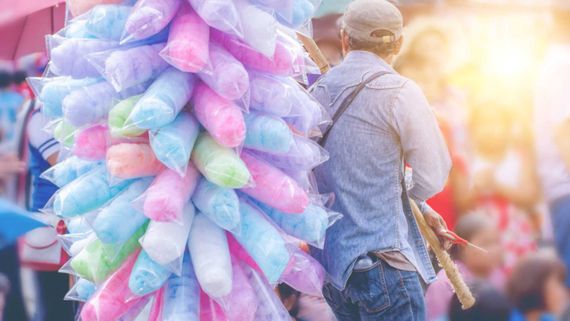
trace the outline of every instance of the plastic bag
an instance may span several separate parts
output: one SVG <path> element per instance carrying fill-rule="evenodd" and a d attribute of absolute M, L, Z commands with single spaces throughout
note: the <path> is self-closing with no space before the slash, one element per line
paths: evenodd
<path fill-rule="evenodd" d="M 88 245 L 78 254 L 71 259 L 70 265 L 73 270 L 79 276 L 100 285 L 108 276 L 119 268 L 124 261 L 134 252 L 140 248 L 138 240 L 145 232 L 147 226 L 146 224 L 141 227 L 123 244 L 104 244 L 97 239 Z"/>
<path fill-rule="evenodd" d="M 139 304 L 145 298 L 143 297 L 132 299 L 133 295 L 127 286 L 130 275 L 137 258 L 138 252 L 130 255 L 120 267 L 99 289 L 95 294 L 84 306 L 81 312 L 81 320 L 86 321 L 117 321 L 122 316 L 128 313 L 131 309 Z"/>
<path fill-rule="evenodd" d="M 35 93 L 42 105 L 42 113 L 48 117 L 53 118 L 58 118 L 63 116 L 62 102 L 65 97 L 75 90 L 86 86 L 93 85 L 101 80 L 94 78 L 73 79 L 70 77 L 56 77 L 54 78 L 28 78 L 28 81 L 31 85 Z"/>
<path fill-rule="evenodd" d="M 249 76 L 244 66 L 220 45 L 216 43 L 211 43 L 209 49 L 209 64 L 199 74 L 200 79 L 221 96 L 226 99 L 231 100 L 235 100 L 242 99 L 249 89 Z"/>
<path fill-rule="evenodd" d="M 313 140 L 300 136 L 294 136 L 294 142 L 287 153 L 278 155 L 274 153 L 254 152 L 255 155 L 265 160 L 271 164 L 280 168 L 285 169 L 303 170 L 307 171 L 312 169 L 327 161 L 329 158 L 328 152 Z M 246 147 L 250 147 L 246 143 Z"/>
<path fill-rule="evenodd" d="M 102 243 L 109 244 L 120 244 L 125 242 L 143 225 L 148 221 L 144 214 L 133 207 L 132 201 L 141 195 L 147 188 L 150 184 L 151 178 L 145 178 L 134 182 L 99 212 L 92 224 L 93 229 Z"/>
<path fill-rule="evenodd" d="M 332 121 L 329 115 L 326 111 L 310 94 L 300 87 L 296 87 L 298 88 L 295 98 L 296 103 L 292 105 L 291 115 L 286 117 L 285 120 L 297 130 L 304 134 L 306 136 L 311 137 L 320 136 L 321 132 L 320 131 L 319 126 L 330 124 Z"/>
<path fill-rule="evenodd" d="M 291 21 L 293 17 L 294 5 L 294 0 L 250 0 L 252 3 L 272 10 L 280 21 Z"/>
<path fill-rule="evenodd" d="M 182 0 L 138 0 L 126 22 L 121 40 L 122 43 L 129 42 L 148 38 L 158 33 L 166 27 L 174 17 L 180 6 Z"/>
<path fill-rule="evenodd" d="M 175 171 L 182 176 L 186 171 L 194 145 L 200 130 L 200 126 L 198 122 L 192 115 L 183 112 L 177 116 L 175 120 L 169 124 L 159 129 L 150 132 L 150 144 L 157 158 L 167 167 Z"/>
<path fill-rule="evenodd" d="M 247 130 L 244 145 L 245 148 L 277 154 L 285 154 L 290 150 L 294 142 L 293 134 L 291 132 L 287 124 L 280 118 L 255 112 L 252 112 L 244 116 Z"/>
<path fill-rule="evenodd" d="M 102 166 L 101 162 L 83 160 L 75 156 L 71 156 L 63 161 L 49 168 L 49 169 L 42 173 L 40 177 L 49 181 L 60 188 L 64 186 L 97 167 Z"/>
<path fill-rule="evenodd" d="M 177 172 L 167 169 L 161 172 L 153 181 L 146 194 L 144 202 L 144 214 L 151 219 L 155 221 L 167 221 L 182 222 L 183 211 L 186 204 L 189 200 L 195 188 L 199 178 L 199 175 L 194 165 L 188 166 L 184 176 L 180 176 Z"/>
<path fill-rule="evenodd" d="M 241 156 L 252 176 L 255 186 L 251 187 L 242 188 L 241 191 L 258 200 L 266 204 L 283 212 L 292 214 L 303 213 L 310 201 L 306 192 L 292 179 L 280 170 L 266 162 L 257 158 L 244 151 Z"/>
<path fill-rule="evenodd" d="M 316 5 L 308 0 L 292 0 L 293 4 L 293 9 L 290 16 L 288 17 L 284 14 L 278 14 L 277 17 L 280 23 L 290 28 L 295 29 L 300 27 L 310 21 L 319 5 L 320 5 L 320 1 L 316 1 Z"/>
<path fill-rule="evenodd" d="M 93 35 L 100 39 L 119 41 L 121 36 L 121 34 L 132 8 L 131 6 L 110 4 L 105 4 L 101 5 L 97 5 L 91 10 L 87 14 L 85 27 L 89 34 Z"/>
<path fill-rule="evenodd" d="M 222 145 L 231 148 L 236 147 L 243 143 L 246 133 L 246 128 L 242 112 L 236 104 L 220 96 L 207 86 L 201 83 L 196 88 L 193 99 L 195 115 L 202 125 L 217 142 Z"/>
<path fill-rule="evenodd" d="M 182 72 L 174 68 L 168 68 L 157 78 L 140 99 L 135 106 L 129 117 L 128 122 L 140 128 L 153 129 L 159 128 L 173 121 L 192 96 L 195 80 L 195 75 Z"/>
<path fill-rule="evenodd" d="M 53 210 L 56 215 L 66 217 L 71 217 L 84 214 L 94 210 L 100 207 L 109 201 L 119 193 L 130 185 L 132 181 L 127 180 L 119 182 L 115 185 L 111 186 L 105 168 L 96 168 L 68 184 L 57 192 L 53 197 Z"/>
<path fill-rule="evenodd" d="M 64 300 L 69 301 L 74 301 L 85 302 L 89 300 L 97 290 L 96 285 L 91 282 L 87 280 L 83 279 L 78 279 L 73 286 L 68 292 L 64 298 Z"/>
<path fill-rule="evenodd" d="M 133 96 L 122 100 L 113 106 L 109 112 L 108 117 L 108 124 L 110 131 L 111 137 L 135 137 L 141 135 L 146 132 L 146 129 L 141 129 L 131 124 L 127 123 L 130 114 L 134 108 L 135 105 L 142 96 L 141 94 L 137 96 Z"/>
<path fill-rule="evenodd" d="M 250 75 L 251 101 L 250 109 L 252 109 L 271 114 L 281 117 L 290 115 L 294 102 L 291 98 L 291 87 L 289 82 L 284 78 L 261 73 L 251 72 Z"/>
<path fill-rule="evenodd" d="M 150 176 L 156 176 L 165 169 L 164 165 L 156 158 L 151 148 L 148 144 L 121 143 L 110 147 L 107 152 L 107 157 L 106 162 L 109 173 L 116 178 L 129 179 Z"/>
<path fill-rule="evenodd" d="M 73 146 L 75 142 L 75 133 L 77 129 L 62 118 L 54 123 L 53 132 L 54 139 L 59 142 L 65 147 L 69 148 Z"/>
<path fill-rule="evenodd" d="M 115 48 L 119 46 L 118 42 L 105 40 L 93 39 L 72 38 L 68 39 L 61 39 L 56 36 L 48 36 L 48 45 L 51 49 L 50 54 L 50 62 L 49 67 L 50 71 L 59 76 L 70 76 L 74 78 L 98 77 L 99 73 L 92 65 L 88 63 L 87 55 L 95 52 L 104 51 Z"/>
<path fill-rule="evenodd" d="M 128 285 L 132 293 L 138 296 L 142 296 L 158 290 L 167 281 L 171 274 L 171 272 L 156 262 L 152 260 L 146 252 L 142 250 L 139 255 L 131 273 Z"/>
<path fill-rule="evenodd" d="M 156 43 L 158 44 L 146 45 L 129 48 L 99 52 L 88 55 L 88 60 L 96 69 L 113 87 L 117 91 L 122 91 L 128 88 L 138 85 L 143 84 L 156 77 L 168 67 L 168 63 L 161 58 L 159 54 L 161 50 L 165 47 L 165 43 Z"/>
<path fill-rule="evenodd" d="M 239 36 L 243 35 L 243 29 L 240 16 L 233 0 L 189 0 L 189 1 L 193 8 L 207 24 L 214 28 L 223 32 Z"/>
<path fill-rule="evenodd" d="M 184 255 L 182 274 L 181 276 L 172 275 L 168 281 L 165 289 L 165 293 L 163 313 L 163 321 L 177 321 L 181 320 L 188 321 L 199 321 L 199 309 L 200 287 L 196 278 L 189 254 Z"/>
<path fill-rule="evenodd" d="M 231 188 L 239 188 L 245 186 L 249 183 L 251 176 L 245 164 L 234 151 L 226 147 L 220 145 L 210 136 L 203 133 L 199 137 L 195 145 L 192 155 L 192 160 L 196 167 L 209 181 L 222 187 Z"/>
<path fill-rule="evenodd" d="M 287 268 L 281 277 L 281 281 L 286 283 L 300 292 L 321 297 L 326 274 L 325 270 L 316 260 L 306 253 L 295 247 L 290 247 L 290 249 L 292 256 Z"/>
<path fill-rule="evenodd" d="M 225 232 L 211 221 L 203 214 L 198 213 L 195 218 L 191 230 L 188 245 L 192 257 L 192 261 L 195 272 L 202 289 L 212 298 L 217 298 L 228 295 L 232 288 L 232 269 L 229 249 Z"/>
<path fill-rule="evenodd" d="M 76 156 L 82 159 L 93 161 L 105 160 L 109 140 L 110 141 L 108 129 L 106 125 L 95 125 L 79 130 L 75 135 L 75 140 L 72 152 Z"/>
<path fill-rule="evenodd" d="M 242 22 L 243 33 L 242 37 L 244 42 L 256 51 L 267 57 L 272 57 L 275 53 L 277 37 L 277 30 L 278 24 L 272 13 L 265 11 L 245 0 L 234 0 Z"/>
<path fill-rule="evenodd" d="M 224 312 L 218 303 L 211 298 L 203 291 L 200 292 L 200 321 L 226 321 L 228 320 L 225 315 Z"/>
<path fill-rule="evenodd" d="M 240 221 L 239 200 L 237 195 L 233 189 L 225 188 L 210 182 L 206 179 L 202 178 L 198 184 L 192 197 L 192 200 L 197 209 L 201 211 L 206 216 L 220 227 L 228 231 L 238 232 L 240 227 Z"/>
<path fill-rule="evenodd" d="M 119 4 L 124 2 L 124 0 L 67 0 L 66 4 L 71 13 L 75 18 L 87 12 L 97 5 L 102 4 Z"/>
<path fill-rule="evenodd" d="M 151 221 L 146 233 L 140 242 L 143 248 L 152 259 L 175 273 L 180 274 L 180 261 L 184 255 L 190 230 L 195 214 L 194 206 L 189 202 L 185 207 L 181 224 L 173 222 L 163 222 Z"/>
<path fill-rule="evenodd" d="M 265 219 L 263 213 L 257 208 L 249 202 L 240 199 L 240 210 L 242 217 L 241 232 L 233 234 L 235 238 L 253 258 L 271 284 L 275 284 L 285 269 L 289 261 L 290 255 L 285 243 L 283 239 L 276 228 Z"/>
<path fill-rule="evenodd" d="M 73 38 L 92 39 L 96 39 L 97 37 L 89 32 L 87 28 L 87 19 L 82 19 L 76 20 L 74 19 L 63 29 L 57 33 L 61 35 L 66 38 Z"/>
<path fill-rule="evenodd" d="M 180 11 L 174 19 L 171 26 L 168 41 L 166 47 L 160 52 L 160 56 L 171 65 L 182 71 L 195 73 L 201 70 L 207 65 L 209 58 L 209 36 L 210 30 L 208 25 L 188 5 L 183 4 Z"/>
<path fill-rule="evenodd" d="M 247 265 L 243 265 L 244 271 L 254 291 L 257 295 L 259 303 L 256 312 L 254 320 L 259 321 L 290 321 L 291 317 L 289 313 L 275 293 L 273 289 L 262 276 L 255 270 Z"/>
<path fill-rule="evenodd" d="M 258 304 L 256 295 L 249 281 L 240 264 L 236 258 L 232 256 L 232 290 L 228 295 L 216 300 L 224 311 L 224 313 L 228 321 L 253 321 Z"/>

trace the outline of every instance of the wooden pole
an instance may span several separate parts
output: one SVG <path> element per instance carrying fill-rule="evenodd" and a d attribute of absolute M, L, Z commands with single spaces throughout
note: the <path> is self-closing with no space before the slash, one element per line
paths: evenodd
<path fill-rule="evenodd" d="M 316 63 L 322 74 L 326 73 L 330 70 L 330 66 L 327 59 L 322 53 L 320 49 L 312 38 L 305 35 L 301 33 L 297 32 L 297 37 L 301 42 L 305 48 L 312 60 Z"/>

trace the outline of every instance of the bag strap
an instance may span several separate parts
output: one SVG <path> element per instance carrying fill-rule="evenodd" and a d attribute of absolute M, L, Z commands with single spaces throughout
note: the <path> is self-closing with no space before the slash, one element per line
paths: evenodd
<path fill-rule="evenodd" d="M 389 71 L 381 71 L 373 74 L 368 78 L 359 84 L 354 90 L 354 91 L 345 98 L 340 106 L 333 116 L 332 120 L 332 124 L 324 131 L 322 136 L 318 143 L 323 147 L 325 146 L 329 134 L 332 129 L 339 119 L 344 113 L 352 103 L 358 95 L 368 84 L 384 75 L 389 74 Z"/>

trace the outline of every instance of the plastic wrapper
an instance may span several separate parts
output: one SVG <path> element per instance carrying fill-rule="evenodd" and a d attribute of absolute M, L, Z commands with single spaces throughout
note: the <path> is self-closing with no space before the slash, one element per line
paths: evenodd
<path fill-rule="evenodd" d="M 166 285 L 163 312 L 162 317 L 163 321 L 199 321 L 199 309 L 200 287 L 196 278 L 189 254 L 186 254 L 183 261 L 182 276 L 172 275 Z"/>
<path fill-rule="evenodd" d="M 130 275 L 128 286 L 133 294 L 140 296 L 156 291 L 167 281 L 171 274 L 169 270 L 152 260 L 146 252 L 142 250 L 139 255 Z"/>
<path fill-rule="evenodd" d="M 58 235 L 59 241 L 66 253 L 73 257 L 77 255 L 90 244 L 97 239 L 96 234 L 91 232 L 91 228 L 89 226 L 88 231 L 82 233 L 76 234 L 68 234 Z M 59 272 L 74 274 L 73 270 L 68 266 L 64 266 Z"/>
<path fill-rule="evenodd" d="M 308 137 L 320 136 L 319 126 L 329 124 L 332 122 L 331 118 L 321 105 L 308 93 L 302 88 L 298 87 L 297 93 L 295 95 L 295 104 L 292 105 L 291 115 L 285 118 L 288 123 L 298 131 Z"/>
<path fill-rule="evenodd" d="M 97 37 L 89 32 L 87 28 L 87 19 L 81 19 L 79 20 L 75 20 L 71 21 L 66 27 L 59 32 L 63 37 L 68 38 L 96 39 Z"/>
<path fill-rule="evenodd" d="M 86 28 L 88 32 L 100 39 L 114 40 L 116 41 L 120 40 L 121 34 L 132 8 L 132 6 L 108 4 L 96 5 L 87 15 L 86 22 Z"/>
<path fill-rule="evenodd" d="M 138 253 L 132 253 L 120 267 L 99 289 L 96 293 L 84 306 L 81 312 L 81 320 L 86 321 L 116 321 L 140 303 L 145 297 L 133 298 L 133 294 L 128 287 L 129 278 L 132 270 L 137 258 Z"/>
<path fill-rule="evenodd" d="M 138 240 L 144 233 L 147 226 L 143 224 L 124 244 L 104 244 L 97 239 L 88 245 L 78 254 L 71 259 L 70 265 L 74 272 L 80 277 L 99 284 L 106 280 L 108 276 L 119 268 L 124 261 L 134 252 L 140 248 Z M 125 282 L 125 286 L 129 283 Z"/>
<path fill-rule="evenodd" d="M 227 321 L 227 319 L 224 312 L 217 302 L 211 298 L 203 291 L 201 291 L 200 296 L 200 321 Z"/>
<path fill-rule="evenodd" d="M 195 78 L 192 74 L 186 73 L 173 68 L 168 68 L 156 79 L 136 104 L 127 121 L 140 128 L 153 129 L 159 128 L 173 121 L 189 100 L 192 94 L 194 88 Z"/>
<path fill-rule="evenodd" d="M 53 37 L 48 39 L 48 46 L 51 42 L 50 62 L 49 67 L 51 72 L 60 76 L 70 76 L 74 78 L 98 77 L 99 73 L 87 60 L 87 55 L 90 53 L 108 50 L 118 47 L 118 43 L 114 41 L 101 40 L 97 39 L 88 39 L 74 38 L 62 40 Z"/>
<path fill-rule="evenodd" d="M 76 128 L 63 119 L 60 119 L 54 124 L 53 133 L 54 138 L 64 146 L 68 148 L 72 147 L 74 145 Z"/>
<path fill-rule="evenodd" d="M 312 2 L 308 0 L 292 0 L 293 4 L 293 9 L 290 16 L 287 16 L 287 11 L 277 15 L 277 18 L 280 23 L 292 29 L 296 29 L 309 22 L 316 10 L 320 4 L 320 1 L 316 1 L 317 6 Z"/>
<path fill-rule="evenodd" d="M 148 144 L 139 144 L 123 143 L 121 144 L 113 145 L 108 149 L 106 162 L 109 173 L 114 177 L 126 179 L 150 176 L 156 176 L 166 168 L 156 157 Z"/>
<path fill-rule="evenodd" d="M 279 298 L 275 293 L 273 289 L 262 276 L 255 270 L 248 266 L 244 265 L 243 267 L 247 277 L 254 291 L 257 295 L 259 304 L 258 304 L 254 320 L 259 321 L 290 321 L 291 317 Z"/>
<path fill-rule="evenodd" d="M 209 57 L 209 27 L 196 12 L 184 3 L 171 25 L 167 46 L 160 53 L 161 57 L 171 65 L 182 71 L 195 73 L 201 70 L 207 65 Z"/>
<path fill-rule="evenodd" d="M 65 234 L 63 235 L 84 234 L 90 232 L 92 230 L 90 225 L 86 219 L 88 215 L 84 216 L 80 216 L 71 218 L 66 220 L 66 226 L 69 234 Z"/>
<path fill-rule="evenodd" d="M 106 125 L 95 125 L 79 130 L 75 135 L 75 141 L 72 152 L 76 156 L 82 159 L 94 161 L 105 160 L 109 139 L 109 132 Z"/>
<path fill-rule="evenodd" d="M 128 186 L 132 182 L 127 180 L 119 182 L 114 185 L 110 184 L 107 173 L 104 168 L 96 168 L 65 186 L 57 192 L 53 197 L 53 210 L 56 215 L 66 217 L 71 217 L 87 213 L 100 207 L 109 201 Z"/>
<path fill-rule="evenodd" d="M 209 49 L 209 64 L 199 75 L 200 79 L 221 96 L 229 100 L 237 100 L 242 98 L 247 92 L 249 88 L 249 77 L 247 72 L 243 65 L 220 45 L 216 43 L 211 43 Z"/>
<path fill-rule="evenodd" d="M 275 284 L 285 269 L 289 261 L 290 255 L 284 240 L 274 226 L 266 220 L 262 212 L 252 204 L 244 200 L 240 200 L 240 211 L 242 215 L 241 233 L 234 233 L 235 238 L 252 257 L 268 279 L 270 283 Z"/>
<path fill-rule="evenodd" d="M 274 57 L 277 38 L 277 30 L 278 24 L 272 13 L 265 11 L 245 0 L 234 0 L 235 3 L 241 18 L 243 31 L 242 40 L 252 48 L 266 57 Z"/>
<path fill-rule="evenodd" d="M 73 79 L 69 77 L 57 77 L 53 78 L 30 78 L 29 81 L 32 87 L 38 86 L 38 90 L 34 90 L 39 100 L 42 104 L 42 113 L 48 117 L 53 118 L 58 118 L 63 116 L 62 103 L 65 97 L 75 90 L 94 84 L 100 80 L 96 78 Z"/>
<path fill-rule="evenodd" d="M 68 292 L 65 297 L 64 300 L 70 301 L 74 301 L 85 302 L 89 300 L 97 290 L 96 285 L 89 281 L 84 279 L 78 279 L 73 286 Z"/>
<path fill-rule="evenodd" d="M 303 213 L 310 201 L 306 192 L 295 181 L 280 170 L 266 162 L 255 157 L 244 151 L 241 156 L 252 176 L 255 186 L 241 189 L 242 191 L 255 199 L 283 212 L 293 214 Z"/>
<path fill-rule="evenodd" d="M 292 110 L 292 106 L 295 102 L 291 98 L 291 92 L 292 90 L 289 82 L 286 78 L 273 76 L 267 74 L 257 73 L 250 73 L 251 103 L 250 108 L 270 114 L 281 117 L 290 115 Z"/>
<path fill-rule="evenodd" d="M 182 1 L 180 0 L 138 0 L 125 24 L 121 42 L 129 42 L 135 40 L 139 40 L 148 38 L 158 33 L 166 27 L 174 17 L 179 8 Z"/>
<path fill-rule="evenodd" d="M 225 33 L 228 33 L 239 36 L 243 35 L 243 29 L 240 15 L 233 0 L 189 0 L 190 4 L 206 23 L 210 26 Z"/>
<path fill-rule="evenodd" d="M 144 202 L 144 214 L 148 217 L 155 221 L 168 221 L 181 222 L 184 208 L 193 193 L 199 178 L 199 174 L 194 166 L 190 164 L 187 168 L 184 176 L 180 176 L 177 172 L 167 169 L 160 173 L 153 181 L 146 194 Z"/>
<path fill-rule="evenodd" d="M 215 140 L 220 144 L 224 146 L 233 148 L 242 144 L 246 135 L 246 128 L 242 112 L 236 104 L 220 96 L 207 86 L 201 83 L 196 88 L 193 100 L 194 104 L 194 111 L 198 120 Z"/>
<path fill-rule="evenodd" d="M 281 281 L 286 283 L 300 292 L 321 297 L 326 274 L 325 270 L 316 260 L 306 253 L 296 247 L 290 247 L 292 254 L 291 259 L 286 270 L 281 277 Z"/>
<path fill-rule="evenodd" d="M 88 60 L 113 87 L 117 91 L 121 91 L 133 86 L 142 84 L 156 77 L 168 67 L 168 63 L 160 57 L 159 52 L 165 47 L 164 43 L 156 43 L 158 44 L 146 45 L 129 48 L 99 52 L 89 55 Z"/>
<path fill-rule="evenodd" d="M 125 190 L 115 198 L 99 212 L 92 224 L 93 229 L 102 243 L 109 244 L 120 244 L 125 242 L 143 225 L 148 221 L 142 212 L 135 209 L 132 203 L 134 199 L 140 196 L 147 188 L 151 182 L 151 178 L 146 178 L 134 182 Z"/>
<path fill-rule="evenodd" d="M 292 21 L 294 8 L 295 0 L 250 0 L 250 2 L 259 6 L 264 7 L 273 11 L 280 21 L 287 21 L 285 22 Z"/>
<path fill-rule="evenodd" d="M 66 4 L 68 9 L 75 18 L 87 12 L 97 5 L 104 4 L 119 4 L 124 2 L 124 0 L 67 0 Z"/>
<path fill-rule="evenodd" d="M 109 112 L 108 117 L 108 124 L 110 131 L 111 137 L 135 137 L 141 135 L 146 132 L 146 129 L 141 129 L 133 125 L 128 123 L 129 116 L 137 102 L 143 96 L 139 95 L 137 96 L 133 96 L 122 100 L 113 106 Z"/>
<path fill-rule="evenodd" d="M 197 278 L 204 292 L 213 298 L 217 298 L 228 295 L 232 288 L 232 271 L 231 260 L 226 235 L 224 231 L 210 220 L 204 214 L 197 214 L 192 225 L 188 245 L 189 249 L 192 254 L 192 261 Z"/>
<path fill-rule="evenodd" d="M 287 124 L 280 118 L 255 112 L 252 112 L 244 116 L 247 130 L 244 146 L 245 148 L 276 154 L 285 154 L 290 150 L 294 142 L 293 134 L 291 132 Z"/>
<path fill-rule="evenodd" d="M 269 162 L 273 165 L 283 169 L 310 170 L 314 168 L 328 160 L 329 156 L 328 152 L 314 141 L 310 139 L 300 136 L 294 136 L 294 142 L 286 154 L 264 153 L 255 152 L 254 154 Z"/>
<path fill-rule="evenodd" d="M 235 232 L 239 231 L 240 223 L 239 199 L 235 191 L 232 189 L 222 187 L 210 182 L 206 179 L 202 178 L 196 187 L 196 189 L 192 197 L 192 200 L 197 209 L 201 211 L 206 216 L 220 227 L 226 230 Z"/>
<path fill-rule="evenodd" d="M 175 273 L 180 274 L 180 261 L 184 255 L 190 230 L 195 214 L 194 206 L 190 202 L 185 206 L 181 224 L 174 222 L 163 222 L 151 221 L 145 235 L 140 241 L 143 248 L 152 259 L 158 263 L 168 268 Z"/>
<path fill-rule="evenodd" d="M 186 171 L 194 145 L 200 130 L 200 126 L 197 120 L 191 115 L 187 113 L 180 113 L 173 122 L 158 129 L 150 132 L 150 144 L 157 158 L 167 167 L 175 171 L 182 176 Z"/>
<path fill-rule="evenodd" d="M 81 159 L 75 156 L 71 156 L 63 161 L 51 167 L 41 175 L 41 178 L 45 179 L 51 182 L 60 188 L 64 186 L 90 171 L 97 167 L 101 166 L 103 164 L 101 162 L 91 161 Z"/>
<path fill-rule="evenodd" d="M 228 321 L 253 321 L 258 304 L 256 295 L 251 285 L 239 262 L 232 256 L 232 290 L 228 295 L 216 300 L 221 306 Z"/>

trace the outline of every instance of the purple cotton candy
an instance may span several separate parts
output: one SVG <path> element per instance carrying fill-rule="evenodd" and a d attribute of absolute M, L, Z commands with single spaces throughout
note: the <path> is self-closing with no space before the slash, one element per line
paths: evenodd
<path fill-rule="evenodd" d="M 148 38 L 156 34 L 166 27 L 176 14 L 181 4 L 181 0 L 139 0 L 134 7 L 125 25 L 125 27 L 121 42 L 128 42 L 132 40 L 139 40 Z"/>
<path fill-rule="evenodd" d="M 288 265 L 280 280 L 286 283 L 297 290 L 301 292 L 313 295 L 320 296 L 322 295 L 322 286 L 323 288 L 326 273 L 321 265 L 313 258 L 306 253 L 295 247 L 289 247 L 292 255 Z"/>
<path fill-rule="evenodd" d="M 51 49 L 50 57 L 51 61 L 49 66 L 51 71 L 58 75 L 70 76 L 74 78 L 99 77 L 99 74 L 94 66 L 88 63 L 87 55 L 91 53 L 103 51 L 118 47 L 118 42 L 93 39 L 72 38 L 64 40 L 58 45 Z"/>

